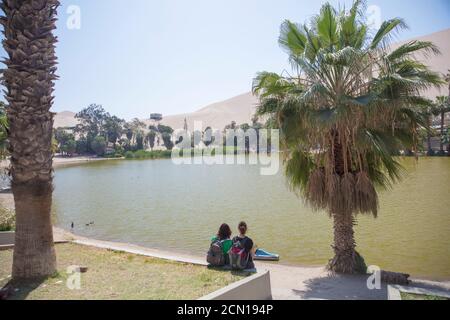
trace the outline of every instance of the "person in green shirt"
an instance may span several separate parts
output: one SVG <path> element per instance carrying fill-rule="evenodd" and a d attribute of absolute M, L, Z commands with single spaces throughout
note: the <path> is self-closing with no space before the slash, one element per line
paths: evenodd
<path fill-rule="evenodd" d="M 211 241 L 213 242 L 218 240 L 222 242 L 222 246 L 224 255 L 227 261 L 228 261 L 228 253 L 233 243 L 231 239 L 231 233 L 232 235 L 231 229 L 228 224 L 224 223 L 220 227 L 218 232 L 216 236 L 212 237 Z"/>

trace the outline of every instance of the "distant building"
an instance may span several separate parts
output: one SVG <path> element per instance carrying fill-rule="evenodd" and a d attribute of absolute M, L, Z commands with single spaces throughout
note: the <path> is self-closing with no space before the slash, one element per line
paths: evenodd
<path fill-rule="evenodd" d="M 156 121 L 162 121 L 163 117 L 163 115 L 159 113 L 153 113 L 150 115 L 150 119 Z"/>

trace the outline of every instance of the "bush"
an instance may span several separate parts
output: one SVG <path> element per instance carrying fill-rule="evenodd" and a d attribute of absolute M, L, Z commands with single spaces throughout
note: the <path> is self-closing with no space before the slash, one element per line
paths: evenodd
<path fill-rule="evenodd" d="M 124 157 L 127 159 L 133 159 L 134 157 L 134 153 L 131 151 L 127 151 L 126 153 L 125 151 Z"/>
<path fill-rule="evenodd" d="M 107 146 L 106 140 L 105 138 L 101 136 L 96 136 L 98 137 L 95 137 L 91 144 L 91 147 L 97 156 L 101 156 L 105 155 Z"/>
<path fill-rule="evenodd" d="M 15 230 L 15 221 L 16 223 L 15 215 L 14 211 L 1 207 L 0 208 L 0 232 L 9 231 L 11 231 Z"/>
<path fill-rule="evenodd" d="M 88 143 L 86 138 L 80 138 L 80 139 L 76 141 L 76 153 L 79 154 L 86 154 L 88 150 Z"/>
<path fill-rule="evenodd" d="M 71 156 L 76 152 L 77 148 L 77 144 L 75 140 L 72 139 L 67 141 L 62 145 L 61 146 L 61 152 L 66 154 L 69 156 Z"/>

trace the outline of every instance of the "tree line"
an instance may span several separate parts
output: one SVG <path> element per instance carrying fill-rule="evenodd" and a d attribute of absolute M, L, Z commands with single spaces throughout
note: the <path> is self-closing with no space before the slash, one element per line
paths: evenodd
<path fill-rule="evenodd" d="M 65 128 L 61 127 L 54 129 L 52 148 L 54 153 L 58 153 L 64 156 L 68 156 L 90 154 L 94 154 L 98 156 L 121 157 L 127 153 L 150 149 L 153 150 L 156 145 L 163 145 L 168 150 L 172 150 L 175 145 L 182 141 L 174 141 L 173 137 L 174 129 L 169 126 L 161 124 L 152 124 L 148 126 L 143 122 L 136 118 L 128 122 L 118 117 L 107 112 L 101 105 L 96 104 L 92 104 L 87 107 L 74 116 L 79 121 L 75 127 L 69 128 Z M 211 127 L 207 127 L 204 131 L 195 131 L 190 134 L 191 144 L 192 148 L 198 147 L 200 141 L 207 147 L 216 142 L 213 131 Z M 222 131 L 240 129 L 246 131 L 253 128 L 256 132 L 263 128 L 271 125 L 258 123 L 258 117 L 253 117 L 251 125 L 247 123 L 237 125 L 234 120 L 222 130 Z M 245 138 L 246 151 L 249 151 L 249 144 L 248 137 Z M 227 145 L 227 135 L 223 135 L 223 146 Z M 237 141 L 234 142 L 235 146 L 237 146 Z"/>
<path fill-rule="evenodd" d="M 119 157 L 123 156 L 125 152 L 143 150 L 149 147 L 153 149 L 160 136 L 167 149 L 173 149 L 173 144 L 171 138 L 173 131 L 171 127 L 160 124 L 156 126 L 151 124 L 148 128 L 145 123 L 136 118 L 128 122 L 120 118 L 105 111 L 102 105 L 92 104 L 75 115 L 78 123 L 74 128 L 56 128 L 54 131 L 54 151 L 70 157 L 74 154 L 94 154 L 100 156 L 106 156 Z"/>

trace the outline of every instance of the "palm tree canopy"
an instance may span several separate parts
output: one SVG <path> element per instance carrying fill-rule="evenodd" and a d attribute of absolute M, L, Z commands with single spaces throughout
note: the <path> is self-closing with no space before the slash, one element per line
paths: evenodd
<path fill-rule="evenodd" d="M 447 96 L 438 96 L 433 106 L 432 107 L 432 114 L 435 115 L 441 115 L 443 112 L 444 114 L 450 112 L 450 98 Z"/>
<path fill-rule="evenodd" d="M 419 126 L 427 126 L 422 110 L 433 103 L 420 96 L 420 92 L 434 86 L 439 86 L 443 83 L 439 75 L 413 57 L 418 53 L 428 55 L 439 54 L 439 49 L 430 42 L 410 41 L 391 51 L 390 44 L 397 33 L 407 27 L 403 19 L 397 18 L 383 22 L 379 30 L 372 33 L 363 14 L 366 5 L 364 1 L 355 1 L 350 9 L 336 9 L 328 3 L 322 6 L 321 12 L 303 25 L 286 20 L 281 26 L 279 43 L 288 55 L 292 71 L 283 73 L 259 72 L 254 80 L 253 90 L 260 98 L 259 115 L 270 116 L 280 130 L 286 163 L 286 174 L 293 189 L 301 192 L 306 200 L 316 209 L 327 209 L 331 212 L 371 213 L 376 216 L 378 205 L 376 186 L 387 187 L 400 178 L 401 168 L 394 155 L 403 149 L 413 149 L 417 142 L 416 133 Z"/>

